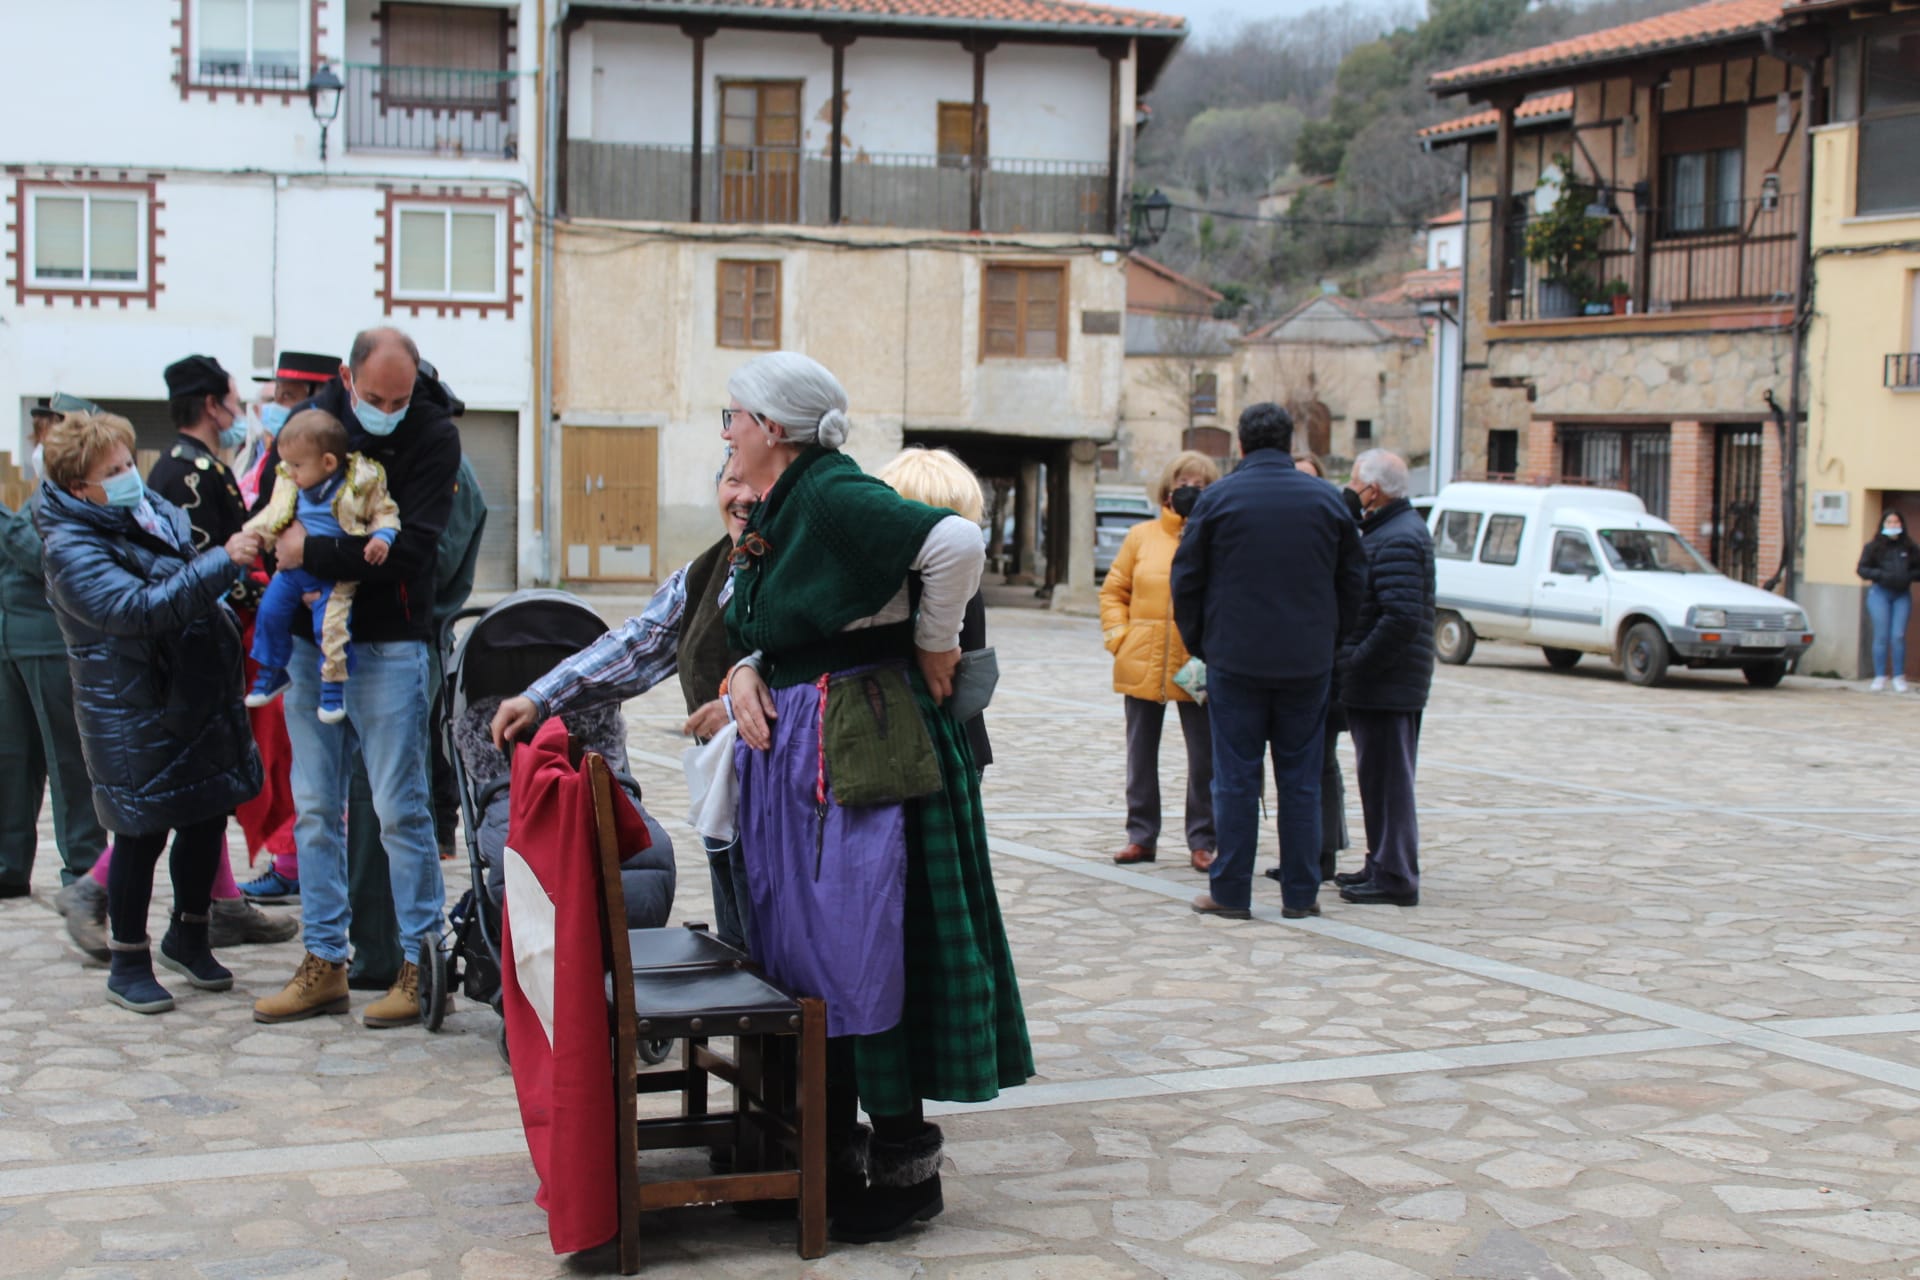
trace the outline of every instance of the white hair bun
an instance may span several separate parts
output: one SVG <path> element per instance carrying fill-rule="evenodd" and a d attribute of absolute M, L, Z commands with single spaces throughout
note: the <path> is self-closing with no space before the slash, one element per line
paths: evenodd
<path fill-rule="evenodd" d="M 826 449 L 839 450 L 847 439 L 850 428 L 849 420 L 844 410 L 832 408 L 822 415 L 817 426 L 817 443 Z"/>

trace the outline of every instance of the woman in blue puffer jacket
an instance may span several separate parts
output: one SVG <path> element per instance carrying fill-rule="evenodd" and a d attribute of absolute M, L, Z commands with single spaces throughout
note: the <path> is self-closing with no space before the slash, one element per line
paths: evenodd
<path fill-rule="evenodd" d="M 263 774 L 243 705 L 241 630 L 223 598 L 261 549 L 257 536 L 243 533 L 196 556 L 186 515 L 144 485 L 135 466 L 133 428 L 123 417 L 99 413 L 69 415 L 45 441 L 45 472 L 37 512 L 48 595 L 66 643 L 77 718 L 99 818 L 116 839 L 108 886 L 111 962 L 107 998 L 138 1013 L 160 1013 L 173 1007 L 172 997 L 154 977 L 146 924 L 155 867 L 171 830 L 174 915 L 159 948 L 161 961 L 200 990 L 227 990 L 233 979 L 207 946 L 210 894 L 228 813 L 259 790 Z"/>

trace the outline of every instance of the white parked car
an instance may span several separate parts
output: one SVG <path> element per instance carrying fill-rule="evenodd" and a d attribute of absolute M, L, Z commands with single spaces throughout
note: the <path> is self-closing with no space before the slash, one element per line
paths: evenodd
<path fill-rule="evenodd" d="M 1538 645 L 1555 669 L 1571 669 L 1586 652 L 1609 656 L 1635 685 L 1657 685 L 1673 664 L 1694 668 L 1740 668 L 1751 685 L 1772 688 L 1814 640 L 1805 612 L 1790 600 L 1726 578 L 1700 557 L 1668 523 L 1648 514 L 1640 498 L 1627 492 L 1584 487 L 1457 483 L 1437 494 L 1429 518 L 1436 554 L 1438 656 L 1444 663 L 1465 664 L 1480 638 Z"/>

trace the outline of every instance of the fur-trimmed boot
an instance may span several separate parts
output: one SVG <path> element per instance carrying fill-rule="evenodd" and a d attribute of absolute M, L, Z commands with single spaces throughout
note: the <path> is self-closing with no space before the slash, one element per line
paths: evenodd
<path fill-rule="evenodd" d="M 918 1131 L 903 1139 L 889 1141 L 876 1133 L 869 1143 L 868 1176 L 866 1191 L 841 1209 L 830 1226 L 830 1238 L 845 1243 L 868 1243 L 894 1240 L 914 1223 L 930 1220 L 944 1210 L 939 1171 L 943 1147 L 943 1134 L 937 1126 L 923 1123 Z"/>

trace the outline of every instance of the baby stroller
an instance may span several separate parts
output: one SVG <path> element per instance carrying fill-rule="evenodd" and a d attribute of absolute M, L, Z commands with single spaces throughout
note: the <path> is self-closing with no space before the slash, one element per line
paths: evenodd
<path fill-rule="evenodd" d="M 508 833 L 511 774 L 506 756 L 492 745 L 491 723 L 499 705 L 609 630 L 595 611 L 579 598 L 556 590 L 532 589 L 515 592 L 491 607 L 463 609 L 447 620 L 438 637 L 443 664 L 443 743 L 457 783 L 473 884 L 450 911 L 444 945 L 422 944 L 419 958 L 421 1014 L 429 1031 L 441 1027 L 452 989 L 463 988 L 467 997 L 501 1010 L 501 911 L 504 898 L 504 849 Z M 602 755 L 646 822 L 652 844 L 624 858 L 622 875 L 631 929 L 664 926 L 674 900 L 675 870 L 671 838 L 642 807 L 640 789 L 628 773 L 625 721 L 616 703 L 568 713 L 562 718 L 578 744 Z M 640 1046 L 649 1062 L 663 1061 L 671 1043 L 659 1042 Z M 458 625 L 471 619 L 472 625 L 458 635 Z M 505 1055 L 504 1022 L 499 1043 Z"/>

